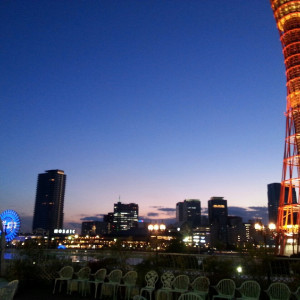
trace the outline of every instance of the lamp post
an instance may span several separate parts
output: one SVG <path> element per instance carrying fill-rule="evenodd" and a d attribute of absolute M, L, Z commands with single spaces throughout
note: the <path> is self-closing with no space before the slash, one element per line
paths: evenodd
<path fill-rule="evenodd" d="M 260 233 L 260 234 L 263 238 L 264 248 L 265 248 L 264 250 L 266 253 L 266 236 L 265 229 L 264 225 L 263 225 L 260 223 L 255 223 L 254 227 L 256 231 Z"/>
<path fill-rule="evenodd" d="M 266 253 L 267 241 L 267 236 L 269 237 L 269 241 L 270 241 L 270 237 L 273 237 L 276 230 L 276 225 L 274 223 L 270 223 L 269 222 L 268 227 L 266 227 L 260 223 L 255 223 L 254 227 L 256 231 L 257 231 L 262 235 L 264 243 L 265 251 Z"/>
<path fill-rule="evenodd" d="M 154 233 L 155 237 L 156 245 L 155 249 L 157 253 L 158 250 L 158 234 L 166 230 L 166 225 L 162 223 L 161 224 L 157 224 L 157 223 L 155 224 L 149 224 L 148 226 L 148 230 L 151 234 Z"/>

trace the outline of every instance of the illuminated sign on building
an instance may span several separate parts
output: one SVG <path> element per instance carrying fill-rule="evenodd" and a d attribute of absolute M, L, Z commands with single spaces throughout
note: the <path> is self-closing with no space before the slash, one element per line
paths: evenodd
<path fill-rule="evenodd" d="M 215 204 L 214 203 L 213 208 L 225 208 L 225 205 L 219 205 Z"/>
<path fill-rule="evenodd" d="M 70 235 L 75 234 L 75 230 L 71 229 L 54 229 L 54 234 Z"/>

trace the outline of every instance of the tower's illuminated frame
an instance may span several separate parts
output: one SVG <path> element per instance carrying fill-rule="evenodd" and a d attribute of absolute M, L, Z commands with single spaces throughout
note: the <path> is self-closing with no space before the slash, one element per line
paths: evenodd
<path fill-rule="evenodd" d="M 300 194 L 300 0 L 270 0 L 272 8 L 279 32 L 282 46 L 286 70 L 287 90 L 286 123 L 286 132 L 281 190 L 278 213 L 277 226 L 278 250 L 278 254 L 287 255 L 300 252 L 299 242 L 300 210 L 299 198 Z M 296 191 L 297 199 L 293 198 L 293 188 Z"/>

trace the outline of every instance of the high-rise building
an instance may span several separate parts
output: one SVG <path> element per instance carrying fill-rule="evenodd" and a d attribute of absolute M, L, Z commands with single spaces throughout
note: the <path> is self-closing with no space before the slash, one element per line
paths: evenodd
<path fill-rule="evenodd" d="M 281 183 L 272 183 L 267 185 L 268 203 L 268 207 L 269 223 L 272 223 L 277 224 L 278 209 L 279 205 L 281 188 Z M 295 187 L 292 190 L 292 199 L 293 197 L 292 203 L 297 203 Z M 284 203 L 286 204 L 288 200 L 288 188 L 286 188 L 285 196 L 285 200 Z"/>
<path fill-rule="evenodd" d="M 183 221 L 183 202 L 180 202 L 176 203 L 176 222 L 179 223 Z"/>
<path fill-rule="evenodd" d="M 138 224 L 138 204 L 132 203 L 126 204 L 119 202 L 118 202 L 114 204 L 113 222 L 114 230 L 115 231 L 121 231 L 128 230 L 134 228 L 136 228 Z"/>
<path fill-rule="evenodd" d="M 212 245 L 217 245 L 215 244 L 222 243 L 227 244 L 228 242 L 227 231 L 228 215 L 227 200 L 224 199 L 224 197 L 212 197 L 208 202 L 208 209 L 209 223 L 211 227 L 211 241 Z"/>
<path fill-rule="evenodd" d="M 52 235 L 54 229 L 63 227 L 64 209 L 64 200 L 65 192 L 66 176 L 64 173 L 64 171 L 56 169 L 57 170 L 49 170 L 44 173 L 38 175 L 37 187 L 33 220 L 33 232 L 44 232 Z"/>
<path fill-rule="evenodd" d="M 186 199 L 182 202 L 178 202 L 176 205 L 176 220 L 178 223 L 182 222 L 186 222 L 190 224 L 193 227 L 200 226 L 201 224 L 201 204 L 200 200 L 196 199 Z"/>
<path fill-rule="evenodd" d="M 280 195 L 281 185 L 280 183 L 273 183 L 267 185 L 268 203 L 268 207 L 269 223 L 273 223 L 276 224 L 277 220 L 278 211 Z"/>
<path fill-rule="evenodd" d="M 237 246 L 241 244 L 243 242 L 243 238 L 245 235 L 245 227 L 243 223 L 242 217 L 236 216 L 228 216 L 228 226 L 227 230 L 228 234 L 228 244 L 231 245 Z"/>

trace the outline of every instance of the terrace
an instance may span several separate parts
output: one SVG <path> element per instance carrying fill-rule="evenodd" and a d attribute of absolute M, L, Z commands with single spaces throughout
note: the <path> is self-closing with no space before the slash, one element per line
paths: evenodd
<path fill-rule="evenodd" d="M 145 286 L 145 276 L 148 271 L 155 270 L 159 276 L 156 286 L 157 291 L 161 286 L 160 276 L 168 270 L 175 276 L 182 275 L 187 275 L 190 283 L 198 276 L 205 276 L 210 280 L 209 297 L 217 293 L 213 287 L 222 279 L 227 278 L 232 279 L 238 288 L 245 280 L 254 280 L 258 282 L 261 288 L 261 299 L 265 299 L 266 295 L 262 292 L 267 289 L 271 283 L 280 282 L 287 284 L 293 293 L 298 288 L 300 280 L 300 259 L 282 258 L 275 257 L 265 252 L 258 252 L 245 254 L 231 253 L 225 253 L 214 255 L 186 254 L 174 254 L 162 252 L 116 251 L 68 250 L 31 250 L 26 252 L 14 250 L 8 253 L 10 259 L 5 259 L 6 275 L 6 280 L 20 279 L 19 290 L 14 299 L 18 300 L 35 299 L 93 299 L 93 285 L 91 289 L 91 293 L 84 297 L 77 291 L 68 296 L 64 285 L 61 293 L 52 294 L 55 277 L 58 277 L 58 271 L 64 266 L 72 266 L 76 272 L 81 268 L 87 266 L 91 269 L 91 273 L 95 273 L 99 268 L 105 268 L 109 272 L 116 269 L 122 270 L 123 274 L 134 269 L 138 275 L 135 292 L 136 294 L 140 288 Z M 123 299 L 124 293 L 118 293 L 118 299 Z"/>

